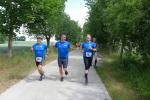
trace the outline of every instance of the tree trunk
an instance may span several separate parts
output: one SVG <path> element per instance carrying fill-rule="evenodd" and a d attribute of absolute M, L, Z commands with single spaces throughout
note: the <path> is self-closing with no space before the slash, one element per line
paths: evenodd
<path fill-rule="evenodd" d="M 120 56 L 121 64 L 123 64 L 123 56 L 125 43 L 125 35 L 124 34 L 122 38 L 121 42 L 122 40 L 121 49 Z"/>
<path fill-rule="evenodd" d="M 123 55 L 124 43 L 122 42 L 120 55 L 120 59 L 122 60 Z"/>
<path fill-rule="evenodd" d="M 11 18 L 12 20 L 12 2 L 13 1 L 9 0 L 9 10 L 8 8 L 9 12 L 9 29 L 8 33 L 9 31 L 8 36 L 8 57 L 12 57 L 12 47 L 13 37 L 13 33 L 12 22 Z"/>
<path fill-rule="evenodd" d="M 8 57 L 12 57 L 12 48 L 13 38 L 13 34 L 11 33 L 9 33 L 8 42 Z"/>
<path fill-rule="evenodd" d="M 50 39 L 49 38 L 45 39 L 47 40 L 47 46 L 49 49 L 50 43 Z"/>
<path fill-rule="evenodd" d="M 112 53 L 112 46 L 109 46 L 109 55 L 113 54 Z"/>
<path fill-rule="evenodd" d="M 50 43 L 51 35 L 49 34 L 46 35 L 47 46 L 49 49 Z"/>
<path fill-rule="evenodd" d="M 108 45 L 108 52 L 110 56 L 112 52 L 112 44 L 110 42 L 106 45 Z"/>

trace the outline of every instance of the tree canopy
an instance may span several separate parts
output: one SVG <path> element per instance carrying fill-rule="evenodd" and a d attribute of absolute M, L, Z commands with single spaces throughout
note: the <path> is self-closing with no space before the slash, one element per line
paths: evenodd
<path fill-rule="evenodd" d="M 63 15 L 58 26 L 57 31 L 58 35 L 61 34 L 66 34 L 67 36 L 68 41 L 69 41 L 73 43 L 78 42 L 76 41 L 80 41 L 81 33 L 81 28 L 76 21 L 72 20 L 71 20 L 69 16 L 65 14 L 63 14 Z"/>
<path fill-rule="evenodd" d="M 97 38 L 97 41 L 101 48 L 106 48 L 110 51 L 120 52 L 120 69 L 123 69 L 124 72 L 128 71 L 133 72 L 136 70 L 139 72 L 138 74 L 146 72 L 146 71 L 149 72 L 150 68 L 149 66 L 150 62 L 150 4 L 149 0 L 85 0 L 87 1 L 87 5 L 89 9 L 89 17 L 87 21 L 84 26 L 83 30 L 84 34 L 86 33 L 90 33 L 95 37 Z M 142 80 L 144 84 L 139 86 L 137 82 L 133 83 L 138 90 L 139 90 L 142 95 L 149 98 L 150 93 L 149 90 L 148 78 L 146 78 L 143 76 Z M 132 72 L 130 77 L 133 77 Z"/>
<path fill-rule="evenodd" d="M 87 21 L 84 26 L 84 33 L 92 33 L 93 36 L 97 37 L 98 43 L 104 47 L 112 47 L 117 45 L 117 46 L 121 48 L 121 58 L 124 52 L 125 53 L 129 53 L 129 54 L 133 53 L 140 54 L 145 61 L 146 61 L 150 60 L 150 12 L 150 3 L 146 0 L 110 0 L 112 1 L 104 0 L 85 0 L 87 1 L 87 5 L 90 9 L 89 13 L 89 17 Z"/>
<path fill-rule="evenodd" d="M 11 58 L 12 54 L 12 41 L 16 34 L 16 32 L 19 32 L 19 30 L 22 25 L 28 29 L 29 33 L 39 34 L 40 33 L 45 34 L 49 36 L 51 36 L 51 34 L 56 33 L 56 28 L 59 23 L 60 16 L 63 14 L 65 6 L 65 2 L 66 0 L 27 0 L 1 0 L 0 3 L 0 33 L 5 35 L 8 36 L 8 54 Z"/>

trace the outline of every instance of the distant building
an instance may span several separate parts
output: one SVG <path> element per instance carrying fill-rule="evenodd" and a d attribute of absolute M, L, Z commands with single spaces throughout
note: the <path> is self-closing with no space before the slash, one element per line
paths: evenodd
<path fill-rule="evenodd" d="M 34 35 L 21 34 L 18 34 L 18 32 L 16 37 L 22 37 L 23 36 L 27 39 L 24 41 L 36 41 L 36 35 L 32 34 Z M 55 36 L 56 35 L 52 36 L 53 37 L 49 40 L 53 41 L 56 41 Z M 43 40 L 46 41 L 45 37 Z"/>

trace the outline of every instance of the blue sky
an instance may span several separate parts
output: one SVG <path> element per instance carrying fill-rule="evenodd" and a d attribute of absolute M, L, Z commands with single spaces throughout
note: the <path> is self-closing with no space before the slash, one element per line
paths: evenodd
<path fill-rule="evenodd" d="M 69 16 L 70 14 L 71 19 L 77 21 L 78 21 L 79 25 L 82 27 L 86 20 L 88 13 L 87 15 L 88 10 L 85 6 L 85 1 L 83 0 L 69 0 L 66 2 L 66 6 L 65 11 Z"/>

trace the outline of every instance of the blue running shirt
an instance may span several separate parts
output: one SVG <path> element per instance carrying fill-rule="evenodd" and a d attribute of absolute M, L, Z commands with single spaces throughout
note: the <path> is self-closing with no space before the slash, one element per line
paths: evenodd
<path fill-rule="evenodd" d="M 89 49 L 90 47 L 95 49 L 96 48 L 96 44 L 90 41 L 89 42 L 85 42 L 81 44 L 81 45 L 83 49 L 83 56 L 86 57 L 93 57 L 94 54 L 93 51 L 92 51 Z"/>
<path fill-rule="evenodd" d="M 47 46 L 45 44 L 41 44 L 37 43 L 32 46 L 32 47 L 34 51 L 35 55 L 35 57 L 40 57 L 45 58 L 46 50 L 47 50 Z"/>
<path fill-rule="evenodd" d="M 66 41 L 62 42 L 60 41 L 56 43 L 55 46 L 58 50 L 58 58 L 64 59 L 68 59 L 69 50 L 70 46 L 70 43 Z"/>

